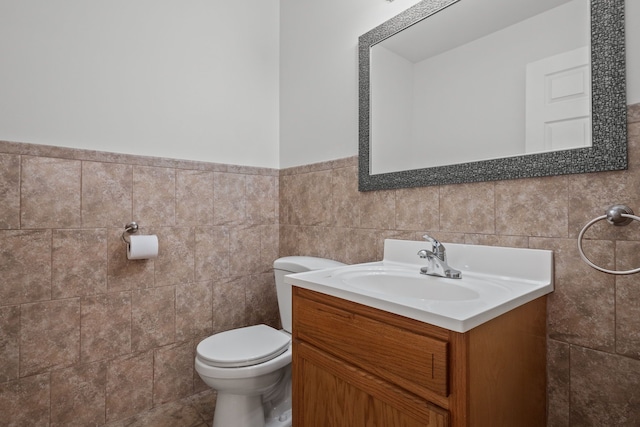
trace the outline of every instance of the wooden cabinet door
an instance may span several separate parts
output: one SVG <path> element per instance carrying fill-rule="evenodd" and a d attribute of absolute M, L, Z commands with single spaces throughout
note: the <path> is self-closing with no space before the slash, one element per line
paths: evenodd
<path fill-rule="evenodd" d="M 383 380 L 342 361 L 305 343 L 294 341 L 293 377 L 294 397 L 293 408 L 294 426 L 300 427 L 449 427 L 449 412 L 438 407 Z"/>

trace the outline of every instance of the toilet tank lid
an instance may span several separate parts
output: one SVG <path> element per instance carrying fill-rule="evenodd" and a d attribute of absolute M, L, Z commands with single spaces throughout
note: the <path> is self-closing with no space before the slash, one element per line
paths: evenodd
<path fill-rule="evenodd" d="M 295 273 L 337 267 L 347 265 L 341 262 L 325 258 L 306 256 L 286 256 L 278 259 L 274 261 L 274 269 Z"/>

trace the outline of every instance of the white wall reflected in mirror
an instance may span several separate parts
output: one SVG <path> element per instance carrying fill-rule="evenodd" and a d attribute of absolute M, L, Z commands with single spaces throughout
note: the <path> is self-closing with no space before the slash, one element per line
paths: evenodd
<path fill-rule="evenodd" d="M 371 175 L 486 160 L 539 152 L 591 146 L 590 0 L 492 0 L 472 1 L 462 0 L 374 46 L 371 50 L 371 140 L 370 161 Z M 400 40 L 418 36 L 418 41 Z"/>

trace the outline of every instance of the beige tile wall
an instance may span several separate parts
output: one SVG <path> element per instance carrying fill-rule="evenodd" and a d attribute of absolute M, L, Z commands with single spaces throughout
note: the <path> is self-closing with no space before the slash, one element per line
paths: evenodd
<path fill-rule="evenodd" d="M 602 215 L 607 206 L 617 203 L 627 204 L 640 214 L 640 104 L 629 108 L 629 169 L 625 171 L 360 193 L 357 189 L 357 159 L 353 158 L 282 170 L 280 176 L 280 255 L 315 255 L 352 263 L 381 259 L 384 238 L 419 239 L 425 231 L 444 241 L 464 243 L 552 249 L 555 254 L 555 292 L 549 296 L 548 315 L 548 426 L 637 426 L 640 419 L 640 275 L 616 277 L 591 269 L 580 259 L 576 245 L 576 238 L 583 225 L 593 218 Z M 615 228 L 599 222 L 586 234 L 585 250 L 592 260 L 606 267 L 621 269 L 640 267 L 640 225 L 637 221 L 626 227 Z"/>
<path fill-rule="evenodd" d="M 317 255 L 352 263 L 381 259 L 383 238 L 419 239 L 427 231 L 444 241 L 551 249 L 555 250 L 556 290 L 549 298 L 548 327 L 549 426 L 634 424 L 640 417 L 640 276 L 613 277 L 589 268 L 578 257 L 575 242 L 581 226 L 613 203 L 624 202 L 640 212 L 640 105 L 629 109 L 630 166 L 628 171 L 361 193 L 357 192 L 357 164 L 354 158 L 278 171 L 4 142 L 0 142 L 0 414 L 0 425 L 101 425 L 126 418 L 206 389 L 193 370 L 193 352 L 197 341 L 213 332 L 259 322 L 278 324 L 271 263 L 279 255 Z M 586 250 L 592 258 L 604 266 L 628 269 L 640 265 L 640 225 L 635 224 L 618 229 L 598 223 L 587 236 Z M 154 261 L 127 261 L 120 236 L 125 222 L 137 220 L 145 232 L 159 235 L 161 255 Z"/>
<path fill-rule="evenodd" d="M 271 266 L 278 254 L 278 212 L 279 178 L 276 170 L 140 157 L 7 142 L 0 142 L 0 415 L 0 425 L 104 425 L 207 389 L 193 370 L 194 345 L 213 332 L 260 322 L 279 326 L 278 314 Z M 160 255 L 156 260 L 127 261 L 121 234 L 126 223 L 134 220 L 142 226 L 142 233 L 159 235 Z"/>

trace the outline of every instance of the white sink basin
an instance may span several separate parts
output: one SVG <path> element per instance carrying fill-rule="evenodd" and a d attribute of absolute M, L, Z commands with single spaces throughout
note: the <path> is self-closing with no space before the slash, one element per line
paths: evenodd
<path fill-rule="evenodd" d="M 455 301 L 462 301 L 479 299 L 482 295 L 477 291 L 478 279 L 454 280 L 450 279 L 446 280 L 431 276 L 420 274 L 417 269 L 405 269 L 380 266 L 367 266 L 363 268 L 348 268 L 335 272 L 333 277 L 341 281 L 345 286 L 357 288 L 362 290 L 391 296 L 422 300 Z M 487 283 L 483 286 L 493 286 L 495 291 L 503 292 L 507 290 Z"/>
<path fill-rule="evenodd" d="M 450 265 L 462 271 L 462 279 L 443 278 L 420 274 L 421 263 L 416 254 L 419 250 L 430 247 L 426 242 L 385 240 L 385 253 L 383 261 L 301 273 L 286 276 L 285 281 L 290 284 L 352 301 L 408 317 L 458 332 L 465 332 L 512 309 L 553 291 L 553 260 L 551 251 L 452 244 L 445 243 Z"/>

